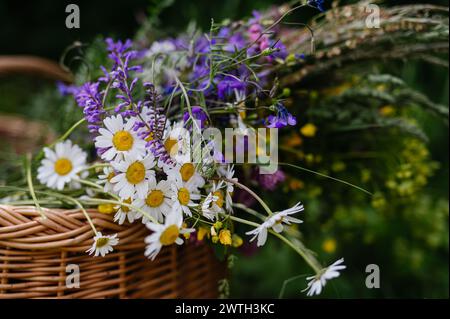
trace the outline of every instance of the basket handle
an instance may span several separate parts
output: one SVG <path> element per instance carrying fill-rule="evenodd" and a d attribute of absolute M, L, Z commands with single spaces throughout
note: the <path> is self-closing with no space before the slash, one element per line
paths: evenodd
<path fill-rule="evenodd" d="M 48 59 L 35 56 L 23 55 L 7 56 L 9 55 L 1 56 L 0 54 L 0 76 L 11 74 L 33 74 L 45 78 L 62 81 L 68 83 L 73 82 L 73 77 L 71 73 L 66 71 L 58 64 Z"/>

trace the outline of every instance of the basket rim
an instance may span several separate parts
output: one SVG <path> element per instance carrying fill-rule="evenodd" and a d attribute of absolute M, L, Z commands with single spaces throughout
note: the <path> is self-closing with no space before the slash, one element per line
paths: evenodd
<path fill-rule="evenodd" d="M 24 250 L 48 250 L 85 251 L 92 245 L 92 240 L 94 232 L 87 222 L 86 217 L 80 209 L 42 208 L 47 218 L 43 218 L 37 208 L 33 206 L 15 206 L 0 204 L 0 248 L 3 247 Z M 115 250 L 127 250 L 141 248 L 145 246 L 143 239 L 149 232 L 143 223 L 124 224 L 122 225 L 114 224 L 112 215 L 100 213 L 95 209 L 86 209 L 94 224 L 98 231 L 106 234 L 117 233 L 119 239 L 119 244 L 115 246 Z"/>

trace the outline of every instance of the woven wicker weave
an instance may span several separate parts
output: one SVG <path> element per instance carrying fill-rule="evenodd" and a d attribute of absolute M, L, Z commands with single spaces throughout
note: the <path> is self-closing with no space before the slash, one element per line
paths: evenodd
<path fill-rule="evenodd" d="M 104 257 L 91 257 L 84 252 L 91 246 L 93 233 L 82 212 L 77 210 L 44 209 L 47 219 L 42 219 L 35 207 L 16 207 L 0 205 L 0 298 L 212 298 L 217 297 L 217 281 L 225 275 L 224 266 L 216 260 L 208 246 L 188 244 L 178 247 L 174 245 L 163 249 L 153 263 L 144 256 L 144 237 L 150 233 L 141 223 L 121 226 L 113 223 L 111 216 L 99 213 L 94 210 L 88 211 L 97 229 L 105 234 L 118 233 L 120 240 L 114 251 Z M 80 288 L 66 288 L 67 272 L 66 266 L 70 264 L 77 264 L 80 270 Z"/>

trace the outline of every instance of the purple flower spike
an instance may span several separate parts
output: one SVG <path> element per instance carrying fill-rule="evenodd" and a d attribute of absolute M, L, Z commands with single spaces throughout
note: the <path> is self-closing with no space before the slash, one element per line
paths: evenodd
<path fill-rule="evenodd" d="M 99 125 L 101 124 L 103 116 L 107 113 L 103 110 L 102 98 L 103 100 L 103 92 L 99 91 L 99 82 L 91 83 L 88 82 L 81 86 L 78 91 L 75 95 L 75 99 L 78 105 L 83 108 L 83 112 L 87 121 L 89 124 L 89 130 L 94 133 L 98 131 Z"/>

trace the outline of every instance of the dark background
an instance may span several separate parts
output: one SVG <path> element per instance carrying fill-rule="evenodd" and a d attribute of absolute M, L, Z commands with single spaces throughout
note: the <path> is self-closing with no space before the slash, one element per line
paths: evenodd
<path fill-rule="evenodd" d="M 66 47 L 76 40 L 89 43 L 97 34 L 113 35 L 119 38 L 132 37 L 148 13 L 158 16 L 159 26 L 169 33 L 173 33 L 183 29 L 191 21 L 195 21 L 204 29 L 208 28 L 213 17 L 217 22 L 226 18 L 237 19 L 250 15 L 253 10 L 262 9 L 274 4 L 281 4 L 288 1 L 276 0 L 228 0 L 224 1 L 210 0 L 163 0 L 93 1 L 83 0 L 61 1 L 32 1 L 0 0 L 0 54 L 32 54 L 57 59 Z M 65 9 L 69 3 L 77 4 L 80 9 L 81 29 L 66 29 L 65 24 L 66 14 Z M 421 3 L 448 4 L 445 0 L 421 1 Z M 418 1 L 383 1 L 390 4 L 414 3 Z M 329 7 L 332 1 L 326 1 Z"/>

